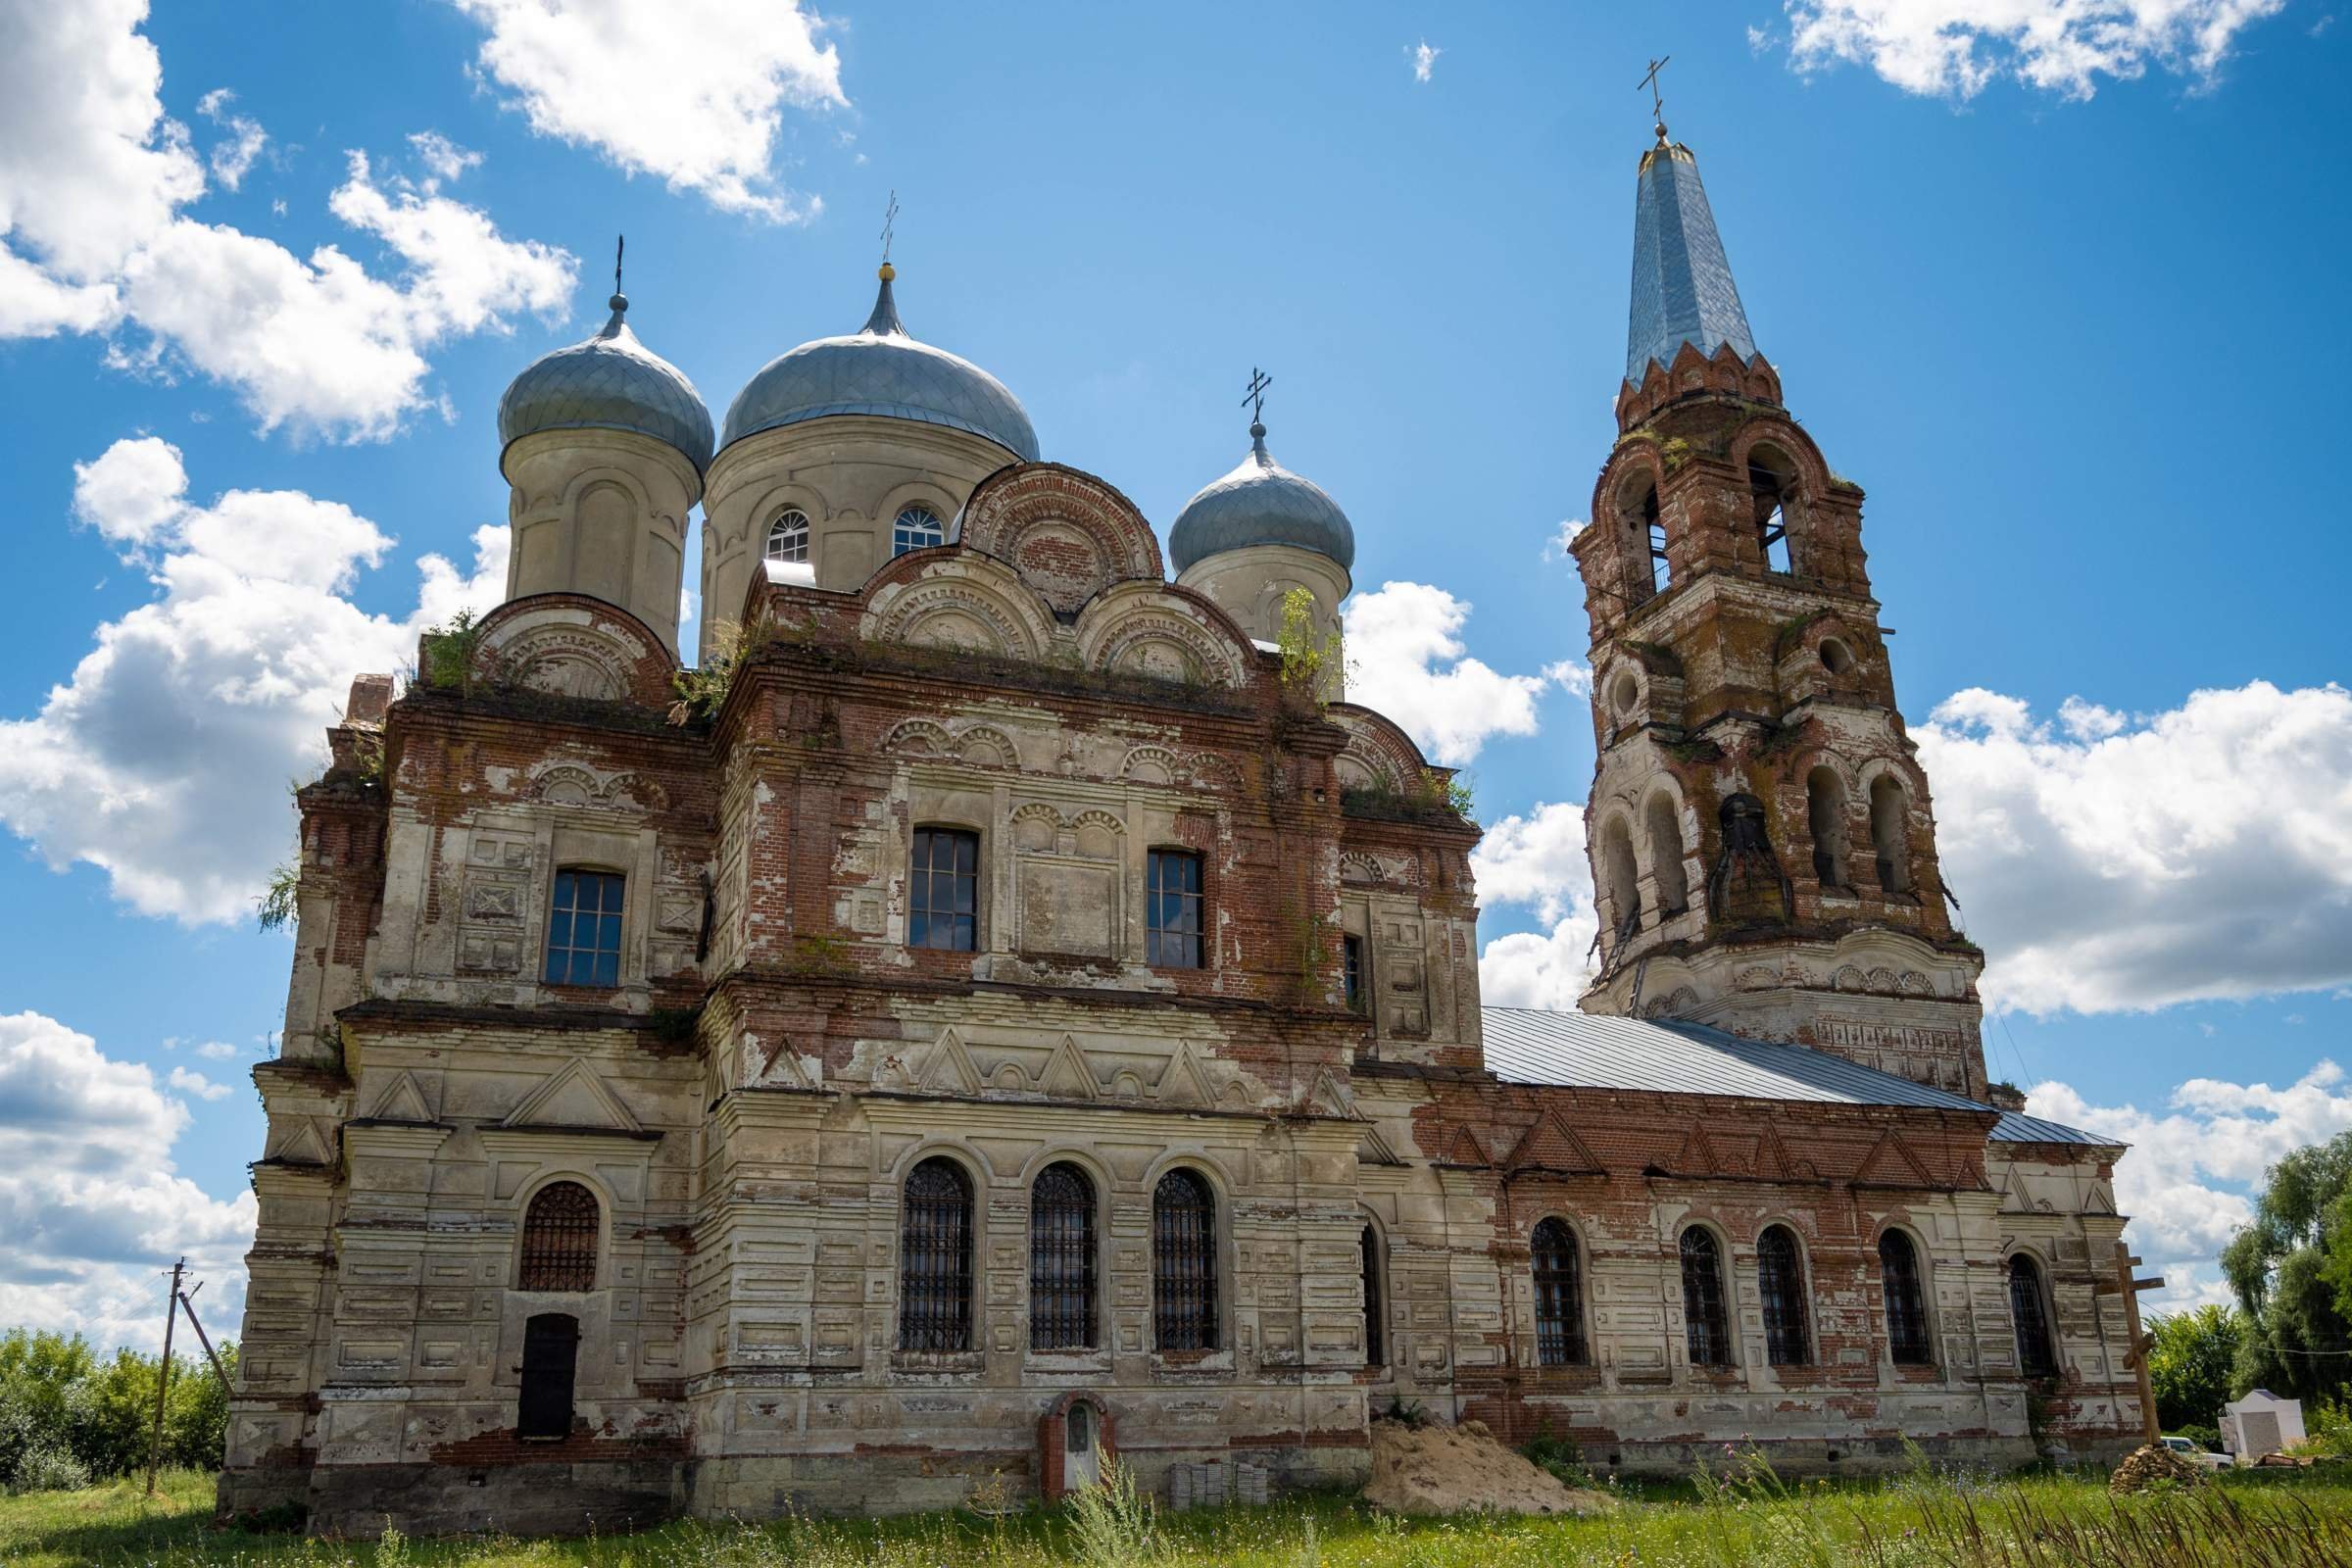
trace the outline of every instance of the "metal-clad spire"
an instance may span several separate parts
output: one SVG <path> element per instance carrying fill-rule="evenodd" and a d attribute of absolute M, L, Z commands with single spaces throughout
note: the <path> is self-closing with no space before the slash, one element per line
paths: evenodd
<path fill-rule="evenodd" d="M 1662 123 L 1660 144 L 1642 153 L 1639 172 L 1626 380 L 1639 387 L 1652 361 L 1669 366 L 1685 342 L 1710 357 L 1726 342 L 1744 360 L 1752 359 L 1757 350 L 1693 157 L 1689 147 L 1664 140 Z"/>
<path fill-rule="evenodd" d="M 895 268 L 885 260 L 878 271 L 880 282 L 876 303 L 868 318 L 860 330 L 860 334 L 910 336 L 901 319 L 896 309 L 892 285 L 895 278 Z"/>

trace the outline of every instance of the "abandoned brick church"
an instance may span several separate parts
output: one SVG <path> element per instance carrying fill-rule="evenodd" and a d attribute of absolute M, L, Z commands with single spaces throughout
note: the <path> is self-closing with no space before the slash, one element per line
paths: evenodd
<path fill-rule="evenodd" d="M 1355 547 L 1342 508 L 1253 444 L 1159 534 L 1109 482 L 1049 461 L 1011 392 L 901 322 L 888 265 L 869 319 L 775 358 L 713 423 L 688 380 L 635 337 L 618 295 L 603 330 L 523 369 L 499 408 L 513 538 L 507 599 L 474 627 L 427 639 L 415 682 L 361 678 L 319 779 L 302 790 L 298 940 L 280 1057 L 256 1069 L 269 1117 L 222 1506 L 306 1505 L 316 1529 L 608 1528 L 627 1518 L 945 1506 L 986 1484 L 1052 1498 L 1119 1463 L 1177 1500 L 1362 1479 L 1372 1420 L 1398 1400 L 1521 1441 L 1548 1425 L 1605 1470 L 1673 1473 L 1703 1448 L 1752 1437 L 1785 1469 L 1848 1472 L 1900 1463 L 1903 1440 L 1972 1464 L 2115 1452 L 2139 1441 L 2147 1402 L 2109 1142 L 2035 1118 L 1984 1070 L 1973 946 L 1940 882 L 1929 787 L 1898 710 L 1861 540 L 1862 496 L 1794 421 L 1751 334 L 1690 151 L 1661 130 L 1639 167 L 1631 328 L 1617 421 L 1580 535 L 1598 755 L 1587 820 L 1602 932 L 1580 1013 L 1481 1006 L 1471 822 L 1412 741 L 1330 659 Z M 674 681 L 687 527 L 700 506 L 702 632 L 685 702 Z"/>

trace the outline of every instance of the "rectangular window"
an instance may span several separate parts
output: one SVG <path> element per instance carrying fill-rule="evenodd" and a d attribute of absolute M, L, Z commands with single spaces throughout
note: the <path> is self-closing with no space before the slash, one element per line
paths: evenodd
<path fill-rule="evenodd" d="M 1368 1001 L 1364 963 L 1364 938 L 1346 933 L 1343 937 L 1343 975 L 1345 1004 L 1348 1009 L 1360 1013 L 1368 1011 Z"/>
<path fill-rule="evenodd" d="M 978 835 L 967 831 L 924 828 L 914 833 L 909 882 L 908 946 L 963 952 L 976 952 L 977 864 Z"/>
<path fill-rule="evenodd" d="M 1148 962 L 1156 967 L 1200 967 L 1202 963 L 1202 877 L 1200 857 L 1183 851 L 1150 851 L 1148 865 L 1147 924 Z"/>
<path fill-rule="evenodd" d="M 618 983 L 624 878 L 618 874 L 585 870 L 561 870 L 557 873 L 547 942 L 544 977 L 548 984 L 615 987 Z"/>

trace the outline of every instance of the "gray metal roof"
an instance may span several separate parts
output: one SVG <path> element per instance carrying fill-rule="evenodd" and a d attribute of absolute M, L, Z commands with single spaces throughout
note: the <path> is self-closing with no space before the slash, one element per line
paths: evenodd
<path fill-rule="evenodd" d="M 1180 512 L 1169 532 L 1169 559 L 1179 574 L 1196 562 L 1224 551 L 1268 544 L 1291 545 L 1322 554 L 1351 569 L 1355 543 L 1350 522 L 1337 503 L 1317 484 L 1283 467 L 1267 451 L 1263 423 L 1251 424 L 1252 449 L 1239 466 L 1196 494 Z"/>
<path fill-rule="evenodd" d="M 713 452 L 711 416 L 688 377 L 643 345 L 625 323 L 626 297 L 615 293 L 609 302 L 612 313 L 603 329 L 591 338 L 541 357 L 514 378 L 501 399 L 497 418 L 503 447 L 531 432 L 564 428 L 609 428 L 637 432 L 667 443 L 688 458 L 700 472 L 707 468 Z"/>
<path fill-rule="evenodd" d="M 959 429 L 989 439 L 1024 461 L 1038 461 L 1039 445 L 1026 412 L 1011 392 L 987 371 L 956 355 L 911 338 L 896 312 L 891 273 L 885 272 L 873 312 L 858 333 L 808 342 L 769 363 L 738 393 L 725 417 L 720 447 L 760 432 L 829 416 L 859 415 L 898 418 Z"/>
<path fill-rule="evenodd" d="M 1686 341 L 1709 357 L 1728 341 L 1743 360 L 1753 359 L 1756 347 L 1692 154 L 1682 144 L 1655 147 L 1643 154 L 1638 178 L 1635 247 L 1626 379 L 1641 385 L 1652 361 L 1669 366 Z"/>
<path fill-rule="evenodd" d="M 2032 1142 L 2092 1146 L 2125 1147 L 2122 1140 L 2100 1136 L 2063 1124 L 2014 1111 L 2004 1111 L 1989 1136 L 1995 1142 Z"/>

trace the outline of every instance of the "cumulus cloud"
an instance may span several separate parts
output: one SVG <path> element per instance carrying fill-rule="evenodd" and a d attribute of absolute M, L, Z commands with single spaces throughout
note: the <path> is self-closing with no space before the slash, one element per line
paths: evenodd
<path fill-rule="evenodd" d="M 253 1234 L 257 1206 L 250 1191 L 220 1200 L 175 1171 L 169 1152 L 192 1119 L 187 1104 L 159 1087 L 150 1068 L 105 1055 L 94 1040 L 37 1012 L 0 1016 L 0 1227 L 10 1242 L 0 1252 L 0 1322 L 89 1333 L 100 1345 L 134 1344 L 152 1348 L 160 1333 L 161 1293 L 154 1272 L 183 1254 L 213 1286 L 206 1314 L 217 1329 L 236 1324 L 245 1285 L 241 1260 Z M 179 1068 L 172 1087 L 184 1073 L 220 1098 L 226 1090 Z"/>
<path fill-rule="evenodd" d="M 2191 1001 L 2339 987 L 2352 980 L 2352 693 L 2334 685 L 2287 691 L 2260 681 L 2239 688 L 2194 692 L 2180 709 L 2133 716 L 2071 699 L 2049 724 L 2017 699 L 1975 688 L 1948 698 L 1914 734 L 1935 791 L 1942 866 L 1964 906 L 1968 931 L 1989 951 L 1984 990 L 1989 1004 L 2040 1012 L 2136 1010 Z"/>
<path fill-rule="evenodd" d="M 144 0 L 92 0 L 91 4 L 27 10 L 0 51 L 0 335 L 114 331 L 109 364 L 163 378 L 193 371 L 233 389 L 263 428 L 350 440 L 387 437 L 412 411 L 430 406 L 425 353 L 453 336 L 503 328 L 514 314 L 561 315 L 575 275 L 575 259 L 555 247 L 504 238 L 485 214 L 440 194 L 436 182 L 380 181 L 356 152 L 329 209 L 358 235 L 382 246 L 399 270 L 384 278 L 333 244 L 300 257 L 271 241 L 186 216 L 208 183 L 185 127 L 162 115 L 160 57 L 143 33 Z M 211 154 L 212 178 L 233 190 L 267 140 L 259 126 L 229 112 L 230 96 L 216 90 L 199 107 L 230 133 Z"/>
<path fill-rule="evenodd" d="M 435 181 L 456 180 L 467 170 L 481 165 L 485 158 L 480 152 L 463 147 L 436 131 L 428 130 L 410 134 L 408 139 L 414 152 Z"/>
<path fill-rule="evenodd" d="M 1427 84 L 1433 79 L 1435 62 L 1445 51 L 1441 48 L 1430 44 L 1424 39 L 1406 50 L 1415 82 Z"/>
<path fill-rule="evenodd" d="M 2129 1217 L 2132 1243 L 2168 1281 L 2163 1300 L 2143 1299 L 2143 1307 L 2229 1299 L 2214 1259 L 2251 1213 L 2251 1202 L 2237 1188 L 2258 1184 L 2267 1168 L 2293 1149 L 2324 1142 L 2352 1124 L 2352 1088 L 2338 1064 L 2324 1058 L 2290 1086 L 2195 1078 L 2177 1087 L 2163 1112 L 2144 1111 L 2132 1104 L 2095 1105 L 2064 1082 L 2045 1082 L 2031 1089 L 2030 1109 L 2037 1114 L 2133 1146 L 2117 1169 L 2117 1207 Z"/>
<path fill-rule="evenodd" d="M 1435 761 L 1452 766 L 1470 761 L 1493 734 L 1533 735 L 1538 729 L 1536 699 L 1547 684 L 1544 675 L 1502 674 L 1468 655 L 1459 633 L 1474 607 L 1442 589 L 1421 583 L 1390 581 L 1374 592 L 1353 594 L 1343 608 L 1350 699 L 1375 708 L 1405 729 Z"/>
<path fill-rule="evenodd" d="M 233 191 L 239 188 L 244 177 L 261 155 L 269 140 L 266 130 L 255 121 L 230 110 L 235 94 L 227 88 L 217 88 L 200 98 L 197 110 L 208 120 L 222 128 L 225 136 L 215 144 L 207 157 L 214 176 L 223 188 Z"/>
<path fill-rule="evenodd" d="M 229 1087 L 210 1080 L 202 1072 L 175 1065 L 170 1071 L 167 1082 L 173 1091 L 194 1096 L 207 1101 L 224 1100 L 230 1092 Z"/>
<path fill-rule="evenodd" d="M 2245 28 L 2283 10 L 2284 0 L 1787 0 L 1791 67 L 1808 74 L 1838 64 L 1865 65 L 1889 83 L 1916 94 L 1968 100 L 2004 75 L 2074 100 L 2091 98 L 2101 79 L 2134 79 L 2155 68 L 2188 76 L 2199 85 L 2209 84 Z"/>
<path fill-rule="evenodd" d="M 364 612 L 343 596 L 364 568 L 380 564 L 393 540 L 349 508 L 297 491 L 227 491 L 208 506 L 190 503 L 179 450 L 149 436 L 121 442 L 76 470 L 75 513 L 104 537 L 150 557 L 155 598 L 96 629 L 95 646 L 31 717 L 0 721 L 0 818 L 55 868 L 81 861 L 106 870 L 114 895 L 137 910 L 192 923 L 246 918 L 270 867 L 287 855 L 293 820 L 279 781 L 314 774 L 323 760 L 322 738 L 358 672 L 395 670 L 413 660 L 417 633 L 461 609 L 494 605 L 505 588 L 507 528 L 478 528 L 469 572 L 435 555 L 420 559 L 417 609 L 402 619 Z"/>
<path fill-rule="evenodd" d="M 825 24 L 794 2 L 745 5 L 738 0 L 677 0 L 656 7 L 623 0 L 452 0 L 488 31 L 477 56 L 479 72 L 507 91 L 537 133 L 595 149 L 623 171 L 658 175 L 676 191 L 694 190 L 718 209 L 785 223 L 806 220 L 821 211 L 821 201 L 789 190 L 777 181 L 775 165 L 784 110 L 846 107 L 836 46 L 817 41 Z"/>
<path fill-rule="evenodd" d="M 1532 908 L 1546 930 L 1501 936 L 1487 944 L 1480 957 L 1481 992 L 1486 1004 L 1571 1009 L 1593 974 L 1592 949 L 1598 924 L 1585 841 L 1584 807 L 1575 803 L 1542 803 L 1525 815 L 1510 815 L 1487 825 L 1484 839 L 1470 857 L 1481 906 L 1518 905 Z"/>

